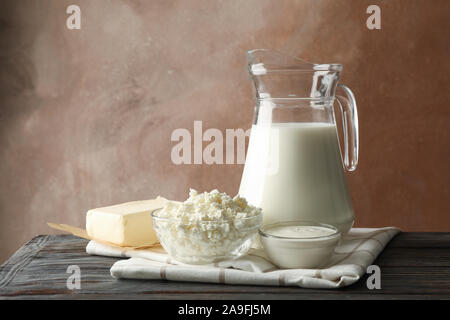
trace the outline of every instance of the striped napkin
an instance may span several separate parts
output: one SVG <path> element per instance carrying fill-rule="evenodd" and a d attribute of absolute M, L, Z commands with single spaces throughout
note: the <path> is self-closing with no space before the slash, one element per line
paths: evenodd
<path fill-rule="evenodd" d="M 387 244 L 401 230 L 393 227 L 384 228 L 352 228 L 336 249 L 328 265 L 320 269 L 279 269 L 269 261 L 262 249 L 251 249 L 247 255 L 235 260 L 227 260 L 208 265 L 190 265 L 177 262 L 170 258 L 161 246 L 148 249 L 121 249 L 92 241 L 88 243 L 86 250 L 88 254 L 117 257 L 128 257 L 129 259 L 117 261 L 111 268 L 111 275 L 116 278 L 137 279 L 162 279 L 176 281 L 207 282 L 211 283 L 272 286 L 297 286 L 305 288 L 337 288 L 350 285 L 358 281 L 366 272 L 367 267 L 372 264 Z"/>

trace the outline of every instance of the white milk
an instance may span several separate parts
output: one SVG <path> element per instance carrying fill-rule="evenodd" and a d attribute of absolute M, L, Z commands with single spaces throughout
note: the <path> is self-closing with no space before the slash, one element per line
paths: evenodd
<path fill-rule="evenodd" d="M 354 214 L 345 179 L 338 140 L 336 126 L 328 123 L 278 123 L 270 125 L 253 125 L 251 132 L 248 151 L 240 188 L 239 194 L 247 199 L 250 203 L 263 209 L 264 224 L 294 220 L 310 220 L 333 225 L 344 234 L 351 228 L 354 218 Z"/>

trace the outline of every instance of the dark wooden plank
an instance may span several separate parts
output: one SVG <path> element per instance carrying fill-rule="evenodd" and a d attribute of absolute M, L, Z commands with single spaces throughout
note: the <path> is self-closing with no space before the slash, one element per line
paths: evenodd
<path fill-rule="evenodd" d="M 450 232 L 404 232 L 399 234 L 391 240 L 388 246 L 391 248 L 450 248 Z"/>
<path fill-rule="evenodd" d="M 367 289 L 364 278 L 353 286 L 337 290 L 321 290 L 290 287 L 281 288 L 275 287 L 241 286 L 180 282 L 129 280 L 116 280 L 110 276 L 109 269 L 118 258 L 90 256 L 85 253 L 86 240 L 67 235 L 65 236 L 41 236 L 30 241 L 3 265 L 0 270 L 0 279 L 8 278 L 7 282 L 0 290 L 0 297 L 4 299 L 27 298 L 44 298 L 93 299 L 111 298 L 124 299 L 135 298 L 150 299 L 201 299 L 205 298 L 222 299 L 343 299 L 365 298 L 369 299 L 432 298 L 450 298 L 450 261 L 449 252 L 443 244 L 437 248 L 417 248 L 389 246 L 380 256 L 375 263 L 381 266 L 382 276 L 382 289 L 373 291 Z M 67 267 L 72 264 L 80 266 L 82 275 L 81 290 L 68 290 L 66 286 Z M 407 243 L 408 234 L 404 234 L 402 242 Z M 415 236 L 414 242 L 421 237 Z"/>
<path fill-rule="evenodd" d="M 30 263 L 37 254 L 47 243 L 51 236 L 39 236 L 35 237 L 18 250 L 13 256 L 0 266 L 0 289 L 8 285 L 16 276 L 20 272 Z"/>
<path fill-rule="evenodd" d="M 426 266 L 433 267 L 450 267 L 450 249 L 442 248 L 395 248 L 387 247 L 377 260 L 377 263 L 384 266 L 395 267 L 403 267 L 407 268 L 412 267 L 422 267 Z"/>
<path fill-rule="evenodd" d="M 46 279 L 41 279 L 34 277 L 25 282 L 17 283 L 13 286 L 2 291 L 1 295 L 5 297 L 42 295 L 70 295 L 76 299 L 80 294 L 94 296 L 116 295 L 125 299 L 130 295 L 141 295 L 150 297 L 161 295 L 201 295 L 220 296 L 224 294 L 235 295 L 237 299 L 252 294 L 258 294 L 263 293 L 275 299 L 295 295 L 299 300 L 311 295 L 320 295 L 324 297 L 343 298 L 347 295 L 356 295 L 361 296 L 376 295 L 380 296 L 387 295 L 409 295 L 450 296 L 450 276 L 435 268 L 431 274 L 428 270 L 407 272 L 403 271 L 399 274 L 398 270 L 382 268 L 382 290 L 368 290 L 363 279 L 353 286 L 337 290 L 304 289 L 293 287 L 280 288 L 276 287 L 240 286 L 181 282 L 130 280 L 118 280 L 105 278 L 104 280 L 92 279 L 82 279 L 81 290 L 70 291 L 66 287 L 65 278 L 51 275 Z"/>
<path fill-rule="evenodd" d="M 80 294 L 70 295 L 35 295 L 31 296 L 27 295 L 22 296 L 18 295 L 11 297 L 0 297 L 4 300 L 16 300 L 20 299 L 35 300 L 48 300 L 52 299 L 65 300 L 73 300 L 77 299 L 90 300 L 176 300 L 252 300 L 260 301 L 267 300 L 450 300 L 450 295 L 441 295 L 437 296 L 423 295 L 393 295 L 389 294 L 377 295 L 354 294 L 342 293 L 338 295 L 325 295 L 321 293 L 312 293 L 299 296 L 298 294 L 281 294 L 251 293 L 232 294 L 226 293 L 218 295 L 204 294 L 199 293 L 189 294 L 154 294 L 150 295 L 136 294 L 121 295 L 111 294 Z"/>

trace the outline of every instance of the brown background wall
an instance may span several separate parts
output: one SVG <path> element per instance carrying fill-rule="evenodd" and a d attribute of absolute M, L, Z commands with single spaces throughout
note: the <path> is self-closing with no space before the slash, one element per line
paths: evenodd
<path fill-rule="evenodd" d="M 192 128 L 194 120 L 203 120 L 204 128 L 249 128 L 253 110 L 252 92 L 246 72 L 245 50 L 256 48 L 273 48 L 317 62 L 339 62 L 345 64 L 342 82 L 353 88 L 359 104 L 361 150 L 359 167 L 348 179 L 357 217 L 356 226 L 398 226 L 405 230 L 450 231 L 450 135 L 449 131 L 450 1 L 401 0 L 381 1 L 326 0 L 288 1 L 251 0 L 239 1 L 2 1 L 0 14 L 0 262 L 34 235 L 53 232 L 46 225 L 47 220 L 83 226 L 86 209 L 132 200 L 150 198 L 160 194 L 173 199 L 185 199 L 189 186 L 203 190 L 217 188 L 231 194 L 237 193 L 242 165 L 176 166 L 170 161 L 170 133 L 177 128 Z M 365 26 L 368 4 L 380 4 L 382 11 L 382 30 L 370 31 Z M 67 30 L 65 8 L 70 4 L 79 4 L 82 11 L 82 30 Z"/>

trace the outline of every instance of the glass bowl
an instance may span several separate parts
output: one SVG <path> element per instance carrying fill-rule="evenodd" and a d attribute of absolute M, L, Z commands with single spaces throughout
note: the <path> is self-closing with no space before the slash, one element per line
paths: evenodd
<path fill-rule="evenodd" d="M 231 220 L 187 221 L 177 218 L 168 218 L 157 216 L 161 209 L 158 209 L 151 212 L 153 227 L 162 246 L 173 259 L 180 262 L 190 264 L 208 264 L 227 259 L 235 259 L 246 254 L 250 248 L 253 239 L 262 223 L 262 213 L 256 216 L 245 218 L 239 218 Z"/>
<path fill-rule="evenodd" d="M 260 240 L 269 259 L 280 268 L 295 269 L 313 269 L 322 267 L 328 263 L 333 255 L 335 249 L 338 245 L 341 238 L 341 234 L 337 228 L 331 225 L 321 223 L 312 221 L 296 220 L 298 221 L 288 221 L 264 225 L 259 230 Z M 279 227 L 285 227 L 316 228 L 328 230 L 326 234 L 317 236 L 310 234 L 309 235 L 293 234 L 286 236 L 281 236 L 270 232 Z"/>

